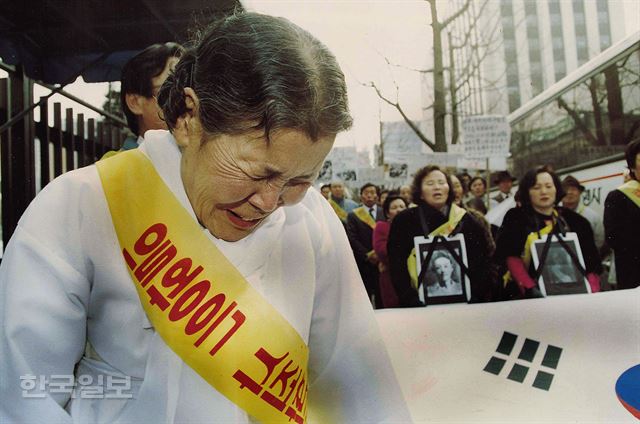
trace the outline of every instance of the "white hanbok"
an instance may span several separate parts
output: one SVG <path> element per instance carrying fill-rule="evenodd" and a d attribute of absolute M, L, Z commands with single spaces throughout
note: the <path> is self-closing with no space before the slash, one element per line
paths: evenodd
<path fill-rule="evenodd" d="M 237 423 L 254 422 L 245 412 L 211 387 L 163 342 L 146 317 L 122 257 L 96 167 L 91 166 L 65 174 L 49 184 L 34 200 L 21 219 L 3 257 L 0 272 L 0 423 L 99 423 Z M 309 345 L 309 422 L 338 423 L 410 422 L 410 415 L 393 371 L 342 226 L 329 204 L 312 188 L 298 205 L 278 209 L 252 234 L 238 242 L 223 242 L 202 229 L 256 290 L 285 317 Z M 173 194 L 195 219 L 180 178 L 180 152 L 171 134 L 165 131 L 150 131 L 141 147 Z M 130 397 L 88 396 L 78 381 L 81 376 L 86 379 L 130 379 Z M 75 390 L 52 387 L 50 383 L 60 376 L 76 375 Z M 322 416 L 313 416 L 314 405 L 324 405 Z M 38 383 L 35 388 L 24 383 L 34 376 Z"/>

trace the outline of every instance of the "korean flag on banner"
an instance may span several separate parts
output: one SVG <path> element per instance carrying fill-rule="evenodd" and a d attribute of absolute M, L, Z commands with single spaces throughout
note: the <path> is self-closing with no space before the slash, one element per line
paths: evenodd
<path fill-rule="evenodd" d="M 427 308 L 398 309 L 377 311 L 377 317 L 395 369 L 415 422 L 435 422 L 584 423 L 637 423 L 640 416 L 640 288 L 630 290 L 571 295 L 495 303 L 434 305 Z"/>

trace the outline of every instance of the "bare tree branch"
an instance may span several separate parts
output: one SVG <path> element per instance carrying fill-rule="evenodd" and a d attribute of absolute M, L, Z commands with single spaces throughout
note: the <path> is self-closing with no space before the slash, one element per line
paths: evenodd
<path fill-rule="evenodd" d="M 395 102 L 387 98 L 379 89 L 374 82 L 371 82 L 363 85 L 373 88 L 379 98 L 397 110 L 405 121 L 418 137 L 424 143 L 433 150 L 435 149 L 435 144 L 424 135 L 419 127 L 408 117 L 399 103 L 397 99 L 397 91 L 396 92 L 396 100 Z M 396 83 L 396 91 L 398 87 Z"/>
<path fill-rule="evenodd" d="M 597 145 L 597 140 L 589 130 L 586 124 L 582 120 L 579 115 L 574 109 L 570 108 L 568 104 L 560 97 L 557 101 L 559 107 L 563 109 L 567 112 L 574 122 L 576 126 L 588 141 L 592 145 Z"/>
<path fill-rule="evenodd" d="M 466 11 L 469 7 L 471 4 L 472 0 L 467 0 L 463 6 L 456 12 L 448 18 L 441 23 L 440 24 L 440 28 L 444 28 L 461 15 L 466 12 Z"/>
<path fill-rule="evenodd" d="M 434 68 L 426 69 L 422 69 L 414 68 L 392 62 L 391 60 L 379 51 L 374 47 L 373 48 L 380 57 L 382 57 L 385 62 L 386 62 L 388 66 L 390 66 L 407 70 L 424 74 L 434 72 Z"/>

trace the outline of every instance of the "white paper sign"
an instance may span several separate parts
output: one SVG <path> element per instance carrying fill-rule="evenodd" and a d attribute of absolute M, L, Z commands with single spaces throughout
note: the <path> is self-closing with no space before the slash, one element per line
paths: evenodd
<path fill-rule="evenodd" d="M 465 158 L 507 157 L 509 153 L 510 139 L 510 128 L 506 116 L 472 116 L 463 118 L 461 125 L 462 129 L 463 149 Z"/>

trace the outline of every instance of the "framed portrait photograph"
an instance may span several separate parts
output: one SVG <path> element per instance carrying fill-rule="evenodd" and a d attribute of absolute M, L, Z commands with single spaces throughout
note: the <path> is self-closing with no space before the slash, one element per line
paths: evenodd
<path fill-rule="evenodd" d="M 584 269 L 584 261 L 578 238 L 576 233 L 569 232 L 564 235 L 553 234 L 544 236 L 540 239 L 533 242 L 531 248 L 531 252 L 534 265 L 537 269 L 540 265 L 541 258 L 547 238 L 551 237 L 549 249 L 538 281 L 539 289 L 544 296 L 552 295 L 577 294 L 591 293 L 590 285 L 585 277 L 572 259 L 571 256 L 558 240 L 560 236 L 579 261 L 581 267 Z"/>
<path fill-rule="evenodd" d="M 393 164 L 389 164 L 389 177 L 392 178 L 407 178 L 408 176 L 408 165 L 405 163 L 399 164 L 401 163 L 397 163 Z"/>
<path fill-rule="evenodd" d="M 429 253 L 433 248 L 433 253 L 429 261 L 425 266 L 427 268 L 422 281 L 418 283 L 419 298 L 427 305 L 432 304 L 467 302 L 470 298 L 470 281 L 457 260 L 442 241 L 435 243 L 435 237 L 414 237 L 414 243 L 416 254 L 417 275 L 421 274 L 423 261 L 427 258 Z M 468 266 L 464 235 L 457 234 L 446 239 L 448 244 L 466 267 Z"/>

